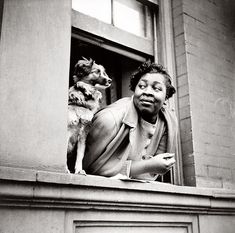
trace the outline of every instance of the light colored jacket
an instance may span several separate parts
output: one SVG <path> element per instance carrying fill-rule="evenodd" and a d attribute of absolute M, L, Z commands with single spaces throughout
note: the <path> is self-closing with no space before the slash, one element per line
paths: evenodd
<path fill-rule="evenodd" d="M 101 110 L 94 117 L 90 132 L 87 139 L 85 156 L 83 162 L 83 167 L 88 174 L 108 176 L 113 176 L 121 172 L 126 165 L 129 153 L 131 147 L 136 147 L 136 143 L 138 143 L 138 138 L 136 141 L 136 132 L 138 121 L 138 115 L 133 102 L 133 98 L 129 97 L 121 99 Z M 155 131 L 148 149 L 148 153 L 151 155 L 167 152 L 175 154 L 177 130 L 177 122 L 176 117 L 173 111 L 166 108 L 160 110 L 159 115 L 162 119 L 162 123 L 160 129 Z M 167 137 L 165 149 L 167 151 L 159 151 L 159 147 L 161 147 L 161 140 L 165 132 L 167 132 Z"/>

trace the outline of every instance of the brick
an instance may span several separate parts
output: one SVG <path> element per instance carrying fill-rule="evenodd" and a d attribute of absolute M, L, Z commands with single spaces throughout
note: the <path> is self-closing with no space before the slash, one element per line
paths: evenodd
<path fill-rule="evenodd" d="M 191 122 L 191 118 L 187 118 L 179 121 L 181 122 L 178 124 L 180 124 L 181 132 L 182 133 L 187 132 L 185 133 L 191 132 L 192 128 Z"/>
<path fill-rule="evenodd" d="M 176 16 L 174 16 L 173 21 L 173 26 L 175 27 L 179 26 L 183 26 L 184 24 L 183 20 L 183 16 L 184 15 L 180 14 Z"/>
<path fill-rule="evenodd" d="M 233 169 L 231 170 L 232 174 L 232 179 L 234 182 L 235 184 L 235 169 Z"/>
<path fill-rule="evenodd" d="M 198 176 L 196 178 L 196 186 L 198 187 L 213 188 L 221 188 L 223 187 L 222 180 L 213 178 L 206 177 L 202 177 Z"/>
<path fill-rule="evenodd" d="M 194 5 L 194 7 L 191 3 L 189 7 L 186 7 L 186 5 L 184 5 L 184 10 L 183 8 L 184 16 L 188 16 L 187 17 L 192 19 L 193 22 L 200 24 L 202 24 L 206 22 L 206 15 L 203 14 L 203 10 L 198 7 L 198 4 Z"/>
<path fill-rule="evenodd" d="M 188 106 L 186 106 L 179 109 L 179 116 L 181 120 L 187 118 L 191 116 L 190 109 L 190 107 Z"/>
<path fill-rule="evenodd" d="M 228 169 L 227 167 L 227 169 L 219 167 L 208 166 L 208 176 L 214 178 L 224 178 L 229 179 L 231 180 L 232 178 L 231 169 Z"/>
<path fill-rule="evenodd" d="M 184 45 L 185 43 L 185 35 L 184 34 L 180 34 L 180 35 L 175 36 L 175 46 Z"/>
<path fill-rule="evenodd" d="M 187 43 L 186 46 L 185 52 L 186 50 L 188 54 L 193 54 L 202 56 L 202 54 L 200 50 L 200 48 L 197 44 Z"/>
<path fill-rule="evenodd" d="M 200 164 L 199 166 L 197 163 L 196 168 L 196 176 L 204 177 L 208 177 L 208 166 L 202 165 Z"/>
<path fill-rule="evenodd" d="M 208 144 L 205 149 L 205 153 L 209 155 L 220 156 L 220 157 L 227 156 L 227 153 L 224 152 L 224 148 L 220 147 L 222 146 L 217 146 L 214 144 Z M 220 162 L 219 164 L 221 164 Z"/>
<path fill-rule="evenodd" d="M 177 56 L 177 61 L 176 59 L 177 65 L 183 64 L 186 64 L 186 56 L 187 55 L 183 54 L 179 56 Z"/>
<path fill-rule="evenodd" d="M 180 136 L 181 142 L 183 143 L 189 141 L 193 140 L 192 139 L 192 133 L 189 129 L 189 131 L 181 131 Z"/>
<path fill-rule="evenodd" d="M 177 58 L 179 56 L 186 53 L 185 46 L 186 45 L 182 44 L 180 45 L 175 47 L 175 52 Z"/>
<path fill-rule="evenodd" d="M 177 111 L 178 115 L 177 116 L 179 120 L 182 120 L 186 118 L 190 117 L 190 114 L 187 113 L 190 112 L 190 108 L 189 110 L 186 109 L 191 107 L 187 106 L 184 106 L 186 107 L 178 108 L 178 113 Z"/>
<path fill-rule="evenodd" d="M 173 29 L 174 33 L 175 38 L 176 36 L 184 34 L 184 31 L 183 24 L 175 26 L 174 27 Z"/>
<path fill-rule="evenodd" d="M 189 89 L 188 85 L 185 85 L 178 87 L 178 96 L 180 97 L 185 96 L 189 94 Z"/>
<path fill-rule="evenodd" d="M 185 177 L 195 177 L 195 169 L 194 164 L 189 165 L 183 166 L 184 174 Z"/>
<path fill-rule="evenodd" d="M 195 164 L 194 153 L 184 154 L 183 152 L 182 156 L 183 166 L 187 166 L 190 165 Z M 184 143 L 188 143 L 192 145 L 192 141 L 188 141 L 186 142 Z M 184 146 L 182 142 L 182 147 Z"/>
<path fill-rule="evenodd" d="M 179 7 L 177 6 L 181 6 L 183 4 L 182 1 L 183 0 L 173 0 L 172 3 L 172 5 L 173 9 Z"/>
<path fill-rule="evenodd" d="M 177 86 L 179 87 L 185 85 L 189 84 L 188 83 L 188 76 L 185 74 L 178 76 L 177 79 Z"/>
<path fill-rule="evenodd" d="M 195 26 L 195 28 L 200 26 L 201 25 L 205 23 L 201 17 L 201 15 L 195 15 L 191 13 L 192 14 L 186 13 L 188 12 L 184 12 L 183 15 L 184 20 L 185 24 L 188 24 L 192 26 Z"/>
<path fill-rule="evenodd" d="M 193 161 L 194 163 L 193 153 L 192 155 L 193 151 L 193 146 L 192 141 L 188 141 L 186 142 L 182 142 L 181 146 L 182 148 L 183 158 L 184 156 L 183 160 L 184 158 L 184 165 L 187 159 L 187 163 L 188 165 L 190 160 L 192 164 Z"/>
<path fill-rule="evenodd" d="M 173 11 L 173 16 L 174 18 L 178 16 L 183 14 L 183 12 L 182 5 L 178 5 L 177 7 L 174 7 L 172 13 Z"/>
<path fill-rule="evenodd" d="M 205 156 L 206 156 L 205 152 L 205 148 L 206 144 L 197 140 L 198 137 L 194 135 L 194 139 L 193 143 L 194 147 L 194 151 L 196 158 L 197 163 L 198 161 L 198 154 L 204 157 Z"/>
<path fill-rule="evenodd" d="M 225 189 L 230 189 L 235 190 L 235 182 L 234 181 L 226 180 L 222 180 L 222 187 Z"/>
<path fill-rule="evenodd" d="M 195 176 L 188 176 L 184 175 L 184 185 L 189 186 L 196 186 L 196 180 Z"/>
<path fill-rule="evenodd" d="M 179 103 L 178 101 L 179 105 L 179 108 L 186 106 L 188 106 L 190 104 L 189 101 L 189 95 L 185 96 L 179 98 Z"/>
<path fill-rule="evenodd" d="M 186 64 L 180 64 L 176 66 L 177 74 L 178 75 L 180 76 L 181 75 L 186 73 L 187 72 L 187 68 Z"/>

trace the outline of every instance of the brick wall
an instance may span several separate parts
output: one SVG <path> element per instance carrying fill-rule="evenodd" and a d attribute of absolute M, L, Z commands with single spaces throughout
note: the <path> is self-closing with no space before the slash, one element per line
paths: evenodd
<path fill-rule="evenodd" d="M 175 41 L 176 66 L 177 74 L 179 105 L 179 111 L 181 134 L 182 155 L 184 167 L 184 176 L 185 184 L 202 187 L 235 188 L 235 139 L 234 135 L 235 129 L 235 96 L 234 92 L 235 84 L 235 22 L 233 14 L 235 10 L 235 2 L 231 0 L 222 1 L 218 0 L 202 0 L 198 1 L 188 0 L 172 0 L 174 33 Z"/>

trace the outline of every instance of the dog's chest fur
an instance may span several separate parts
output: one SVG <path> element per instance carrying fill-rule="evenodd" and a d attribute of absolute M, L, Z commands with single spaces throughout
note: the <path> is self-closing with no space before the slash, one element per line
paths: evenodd
<path fill-rule="evenodd" d="M 92 86 L 88 84 L 80 82 L 81 88 L 80 87 L 80 86 L 75 88 L 74 86 L 70 88 L 69 93 L 69 95 L 68 118 L 69 116 L 68 126 L 76 126 L 79 122 L 84 124 L 88 124 L 92 119 L 94 115 L 95 112 L 97 112 L 100 106 L 100 99 L 102 98 L 102 94 Z"/>

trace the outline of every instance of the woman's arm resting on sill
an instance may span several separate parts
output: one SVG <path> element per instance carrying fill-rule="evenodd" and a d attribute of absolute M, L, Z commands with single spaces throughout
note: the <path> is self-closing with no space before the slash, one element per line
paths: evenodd
<path fill-rule="evenodd" d="M 131 177 L 135 177 L 137 175 L 147 173 L 164 174 L 174 165 L 175 161 L 174 154 L 172 153 L 162 153 L 164 154 L 159 154 L 147 160 L 136 161 L 132 161 L 130 171 L 130 175 Z"/>

